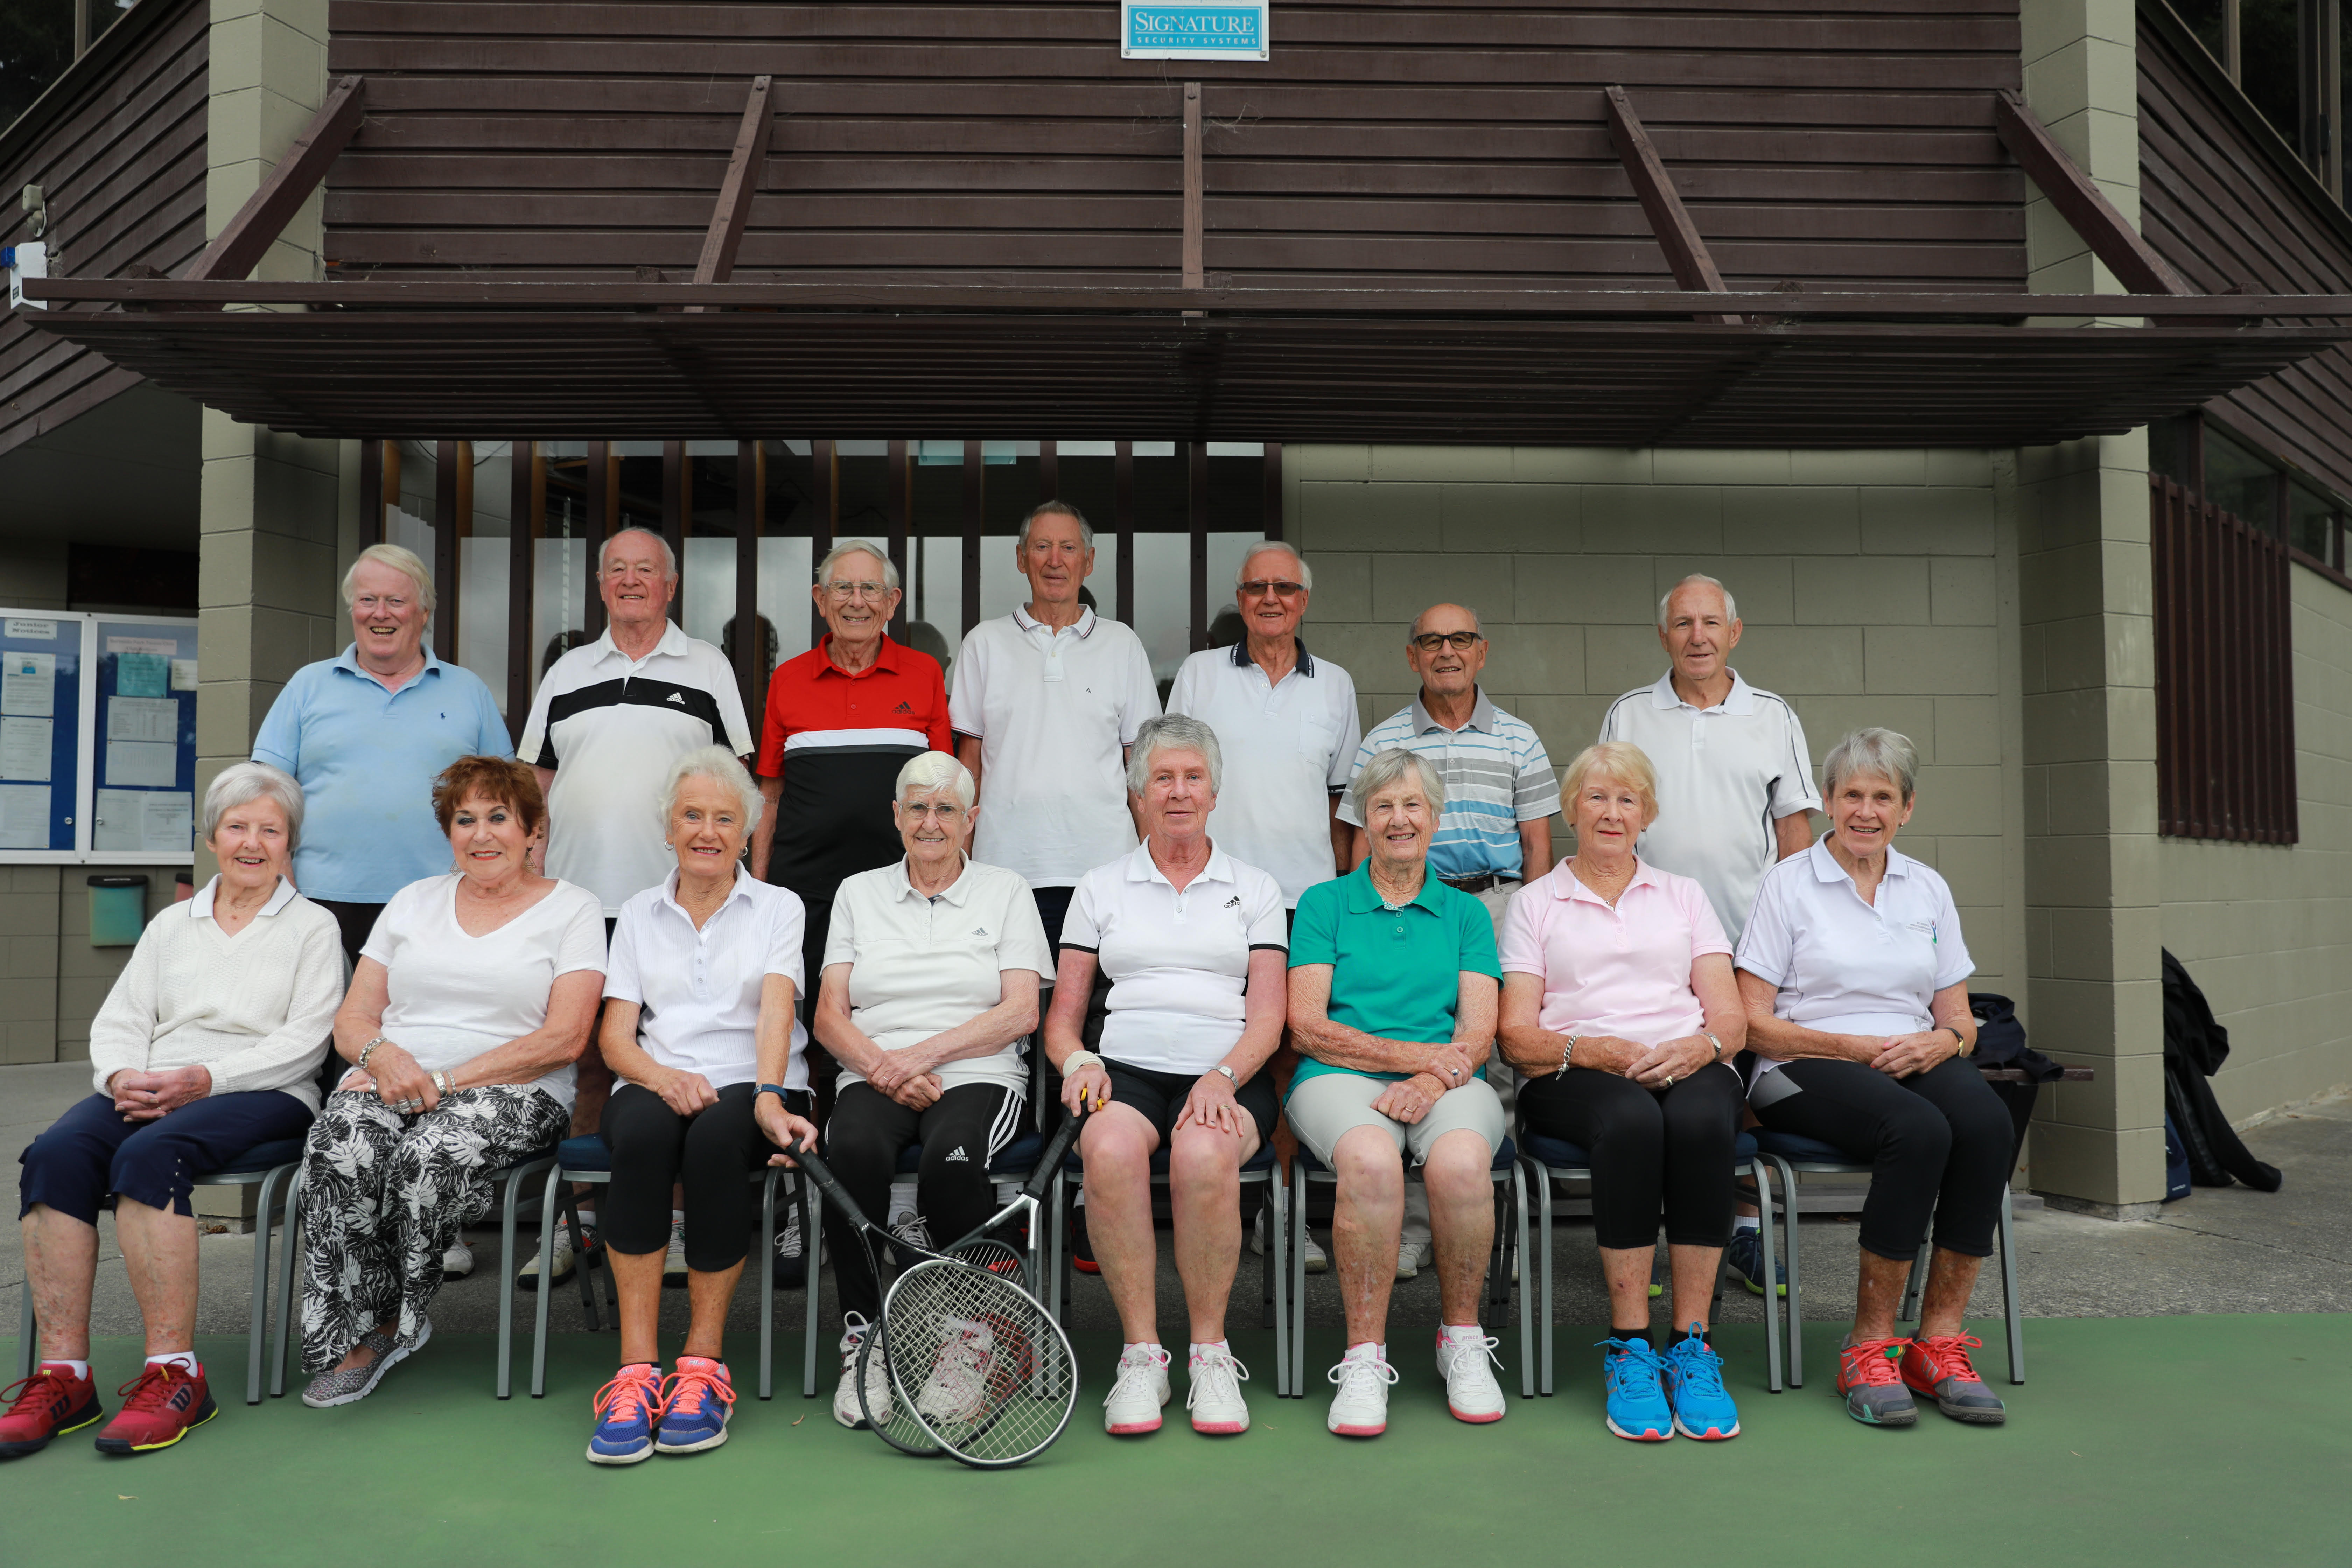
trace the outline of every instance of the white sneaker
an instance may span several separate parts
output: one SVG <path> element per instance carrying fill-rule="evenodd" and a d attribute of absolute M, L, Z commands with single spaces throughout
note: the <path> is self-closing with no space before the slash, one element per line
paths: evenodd
<path fill-rule="evenodd" d="M 1421 1269 L 1430 1261 L 1431 1254 L 1428 1247 L 1408 1240 L 1401 1240 L 1395 1279 L 1402 1280 L 1416 1279 Z"/>
<path fill-rule="evenodd" d="M 442 1260 L 442 1269 L 445 1279 L 453 1279 L 467 1277 L 474 1270 L 476 1260 L 469 1247 L 461 1237 L 445 1251 Z"/>
<path fill-rule="evenodd" d="M 936 1254 L 926 1219 L 919 1213 L 909 1212 L 902 1216 L 889 1227 L 894 1242 L 890 1247 L 891 1260 L 895 1268 L 907 1268 Z"/>
<path fill-rule="evenodd" d="M 1455 1342 L 1441 1326 L 1436 1347 L 1437 1370 L 1445 1382 L 1449 1409 L 1457 1419 L 1477 1425 L 1502 1419 L 1507 1408 L 1506 1396 L 1489 1364 L 1501 1365 L 1493 1353 L 1499 1340 L 1486 1335 L 1469 1342 Z"/>
<path fill-rule="evenodd" d="M 1400 1380 L 1393 1367 L 1379 1357 L 1377 1348 L 1370 1345 L 1350 1351 L 1326 1376 L 1337 1387 L 1326 1425 L 1333 1434 L 1353 1436 L 1378 1436 L 1385 1431 L 1388 1389 Z"/>
<path fill-rule="evenodd" d="M 1105 1401 L 1105 1428 L 1111 1435 L 1142 1435 L 1158 1430 L 1161 1424 L 1160 1410 L 1172 1397 L 1167 1370 L 1171 1358 L 1164 1348 L 1137 1345 L 1128 1347 L 1120 1359 L 1115 1382 Z"/>
<path fill-rule="evenodd" d="M 570 1226 L 559 1217 L 552 1243 L 552 1268 L 547 1271 L 553 1283 L 561 1285 L 572 1278 L 576 1261 Z M 519 1270 L 516 1282 L 523 1289 L 537 1289 L 550 1246 L 543 1237 L 541 1247 Z M 590 1245 L 593 1245 L 593 1229 L 583 1226 Z"/>
<path fill-rule="evenodd" d="M 682 1218 L 674 1220 L 663 1267 L 663 1285 L 674 1289 L 683 1287 L 688 1282 L 688 1268 L 686 1261 Z"/>
<path fill-rule="evenodd" d="M 861 1405 L 856 1382 L 860 1350 L 872 1326 L 860 1315 L 853 1312 L 845 1315 L 844 1331 L 839 1343 L 841 1373 L 833 1404 L 833 1415 L 838 1424 L 855 1430 L 868 1426 L 865 1409 Z M 887 1422 L 893 1414 L 887 1359 L 878 1354 L 866 1360 L 866 1405 L 871 1406 L 877 1419 Z"/>
<path fill-rule="evenodd" d="M 1298 1238 L 1304 1245 L 1304 1272 L 1310 1274 L 1320 1274 L 1327 1270 L 1328 1264 L 1328 1256 L 1323 1248 L 1314 1241 L 1311 1229 L 1305 1229 Z M 1254 1255 L 1264 1257 L 1268 1246 L 1268 1225 L 1265 1213 L 1261 1210 L 1249 1243 Z"/>
<path fill-rule="evenodd" d="M 1250 1379 L 1246 1368 L 1226 1350 L 1211 1349 L 1188 1361 L 1190 1384 L 1187 1402 L 1194 1431 L 1209 1435 L 1234 1435 L 1248 1430 L 1251 1415 L 1238 1384 Z"/>
<path fill-rule="evenodd" d="M 955 1336 L 942 1346 L 928 1378 L 917 1395 L 917 1408 L 923 1416 L 939 1421 L 963 1424 L 977 1420 L 985 1407 L 988 1373 L 994 1355 L 993 1333 L 987 1323 L 976 1321 L 952 1320 L 949 1325 Z"/>

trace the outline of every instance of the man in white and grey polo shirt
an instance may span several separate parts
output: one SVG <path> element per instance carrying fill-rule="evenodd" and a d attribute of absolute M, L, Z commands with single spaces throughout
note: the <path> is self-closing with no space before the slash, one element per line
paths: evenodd
<path fill-rule="evenodd" d="M 1078 596 L 1096 563 L 1091 527 L 1074 506 L 1047 500 L 1024 521 L 1016 547 L 1017 567 L 1030 582 L 1031 598 L 1009 616 L 982 622 L 967 635 L 953 665 L 949 719 L 957 739 L 957 755 L 980 784 L 973 858 L 1020 873 L 1034 893 L 1047 937 L 1059 952 L 1060 928 L 1076 884 L 1085 873 L 1133 849 L 1140 837 L 1129 807 L 1125 775 L 1126 752 L 1144 721 L 1160 711 L 1156 683 L 1141 640 L 1127 626 L 1097 616 Z"/>
<path fill-rule="evenodd" d="M 1449 885 L 1477 897 L 1497 924 L 1524 878 L 1552 868 L 1550 818 L 1559 807 L 1559 784 L 1545 748 L 1531 725 L 1495 705 L 1477 685 L 1489 649 L 1476 613 L 1464 606 L 1442 603 L 1424 611 L 1409 631 L 1405 657 L 1422 682 L 1415 700 L 1365 734 L 1349 778 L 1383 751 L 1402 747 L 1426 758 L 1438 768 L 1445 792 L 1444 809 L 1428 853 L 1429 869 Z M 1415 1183 L 1408 1186 L 1397 1277 L 1412 1279 L 1431 1254 L 1426 1190 Z M 1507 1121 L 1515 1103 L 1515 1075 L 1497 1055 L 1486 1067 L 1486 1080 L 1502 1100 Z M 1354 806 L 1343 799 L 1337 816 L 1354 827 L 1351 866 L 1370 852 Z"/>
<path fill-rule="evenodd" d="M 1780 860 L 1806 850 L 1811 840 L 1810 811 L 1822 808 L 1801 721 L 1783 698 L 1748 686 L 1727 662 L 1743 630 L 1732 594 L 1717 579 L 1696 573 L 1678 583 L 1658 602 L 1657 629 L 1670 668 L 1655 684 L 1623 694 L 1604 715 L 1598 740 L 1632 742 L 1650 757 L 1657 776 L 1658 816 L 1637 845 L 1643 861 L 1699 881 L 1731 942 L 1738 942 L 1766 872 Z M 1727 1260 L 1750 1290 L 1761 1293 L 1761 1251 L 1756 1206 L 1742 1201 Z"/>
<path fill-rule="evenodd" d="M 1232 646 L 1192 653 L 1181 667 L 1168 697 L 1168 711 L 1200 719 L 1216 731 L 1225 767 L 1215 836 L 1218 847 L 1275 877 L 1286 909 L 1295 910 L 1304 889 L 1352 865 L 1352 829 L 1337 819 L 1337 807 L 1353 772 L 1360 737 L 1355 685 L 1346 669 L 1310 655 L 1297 633 L 1311 596 L 1312 573 L 1295 547 L 1273 541 L 1252 548 L 1236 575 L 1236 596 L 1244 636 Z"/>

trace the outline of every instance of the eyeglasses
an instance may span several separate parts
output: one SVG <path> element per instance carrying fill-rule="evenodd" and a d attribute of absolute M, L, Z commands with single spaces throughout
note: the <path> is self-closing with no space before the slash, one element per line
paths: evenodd
<path fill-rule="evenodd" d="M 878 601 L 886 597 L 889 591 L 885 584 L 877 582 L 852 582 L 836 580 L 825 585 L 833 598 L 846 601 L 862 597 L 870 601 Z"/>
<path fill-rule="evenodd" d="M 1478 643 L 1486 640 L 1480 633 L 1473 631 L 1461 631 L 1449 634 L 1423 633 L 1410 639 L 1412 646 L 1423 652 L 1433 654 L 1444 647 L 1449 647 L 1458 652 L 1467 652 Z"/>
<path fill-rule="evenodd" d="M 950 822 L 961 818 L 964 814 L 964 807 L 950 802 L 900 801 L 899 805 L 901 810 L 918 821 L 935 818 L 943 822 Z"/>
<path fill-rule="evenodd" d="M 1303 584 L 1296 582 L 1281 580 L 1252 580 L 1239 584 L 1239 592 L 1244 598 L 1259 598 L 1270 593 L 1286 600 L 1295 597 L 1307 591 Z"/>

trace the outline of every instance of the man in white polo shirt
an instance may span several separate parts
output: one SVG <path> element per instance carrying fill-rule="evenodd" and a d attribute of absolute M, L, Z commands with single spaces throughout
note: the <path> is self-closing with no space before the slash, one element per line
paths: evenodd
<path fill-rule="evenodd" d="M 1017 565 L 1033 590 L 1027 604 L 1003 617 L 983 622 L 966 636 L 953 667 L 950 712 L 959 758 L 976 778 L 983 808 L 977 819 L 973 858 L 1022 874 L 1034 893 L 1047 937 L 1058 952 L 1061 925 L 1076 884 L 1085 873 L 1133 849 L 1141 837 L 1130 810 L 1125 779 L 1126 752 L 1142 723 L 1160 711 L 1150 660 L 1139 637 L 1125 625 L 1099 617 L 1079 601 L 1080 589 L 1096 564 L 1091 527 L 1074 506 L 1047 500 L 1024 521 L 1017 544 Z"/>
<path fill-rule="evenodd" d="M 732 668 L 718 648 L 688 636 L 667 614 L 679 584 L 676 559 L 666 539 L 633 527 L 612 535 L 600 552 L 597 581 L 608 624 L 604 636 L 560 658 L 541 681 L 516 755 L 536 772 L 549 803 L 545 874 L 586 888 L 603 903 L 609 937 L 622 905 L 638 892 L 665 881 L 676 862 L 664 839 L 658 801 L 670 767 L 688 752 L 718 743 L 750 764 L 756 747 Z M 613 1079 L 592 1039 L 581 1060 L 572 1130 L 574 1136 L 597 1131 Z M 569 1259 L 560 1255 L 552 1272 L 564 1274 Z"/>
<path fill-rule="evenodd" d="M 1307 888 L 1340 873 L 1354 831 L 1336 816 L 1361 740 L 1355 686 L 1347 670 L 1310 655 L 1297 634 L 1311 595 L 1312 573 L 1294 546 L 1272 541 L 1251 549 L 1235 578 L 1244 637 L 1231 647 L 1193 652 L 1180 668 L 1170 692 L 1167 710 L 1201 719 L 1215 731 L 1222 747 L 1225 778 L 1217 832 L 1218 847 L 1274 876 L 1291 910 Z"/>
<path fill-rule="evenodd" d="M 1721 581 L 1696 573 L 1675 584 L 1658 603 L 1657 629 L 1670 668 L 1655 684 L 1625 693 L 1605 713 L 1598 739 L 1633 742 L 1650 757 L 1657 776 L 1658 816 L 1638 843 L 1639 857 L 1662 869 L 1692 878 L 1703 887 L 1729 940 L 1738 942 L 1765 874 L 1777 861 L 1807 849 L 1811 841 L 1810 811 L 1822 808 L 1801 721 L 1783 698 L 1748 686 L 1727 662 L 1743 630 L 1733 596 Z M 1759 1223 L 1753 1204 L 1742 1202 L 1727 1261 L 1752 1291 L 1762 1291 Z"/>

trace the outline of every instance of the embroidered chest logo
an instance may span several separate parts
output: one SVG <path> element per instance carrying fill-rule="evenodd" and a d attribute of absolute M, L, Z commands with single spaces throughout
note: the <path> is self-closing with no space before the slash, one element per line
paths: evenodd
<path fill-rule="evenodd" d="M 1229 899 L 1223 907 L 1229 909 L 1239 908 L 1244 900 L 1237 895 Z"/>
<path fill-rule="evenodd" d="M 906 714 L 911 714 L 914 710 L 909 702 L 902 700 L 893 710 L 894 713 Z"/>
<path fill-rule="evenodd" d="M 977 926 L 971 934 L 981 937 L 986 937 L 991 934 L 984 926 Z"/>
<path fill-rule="evenodd" d="M 665 700 L 670 703 L 674 703 L 684 706 L 684 699 L 681 693 L 674 692 Z"/>

